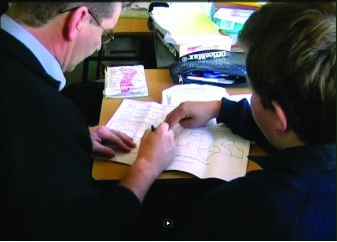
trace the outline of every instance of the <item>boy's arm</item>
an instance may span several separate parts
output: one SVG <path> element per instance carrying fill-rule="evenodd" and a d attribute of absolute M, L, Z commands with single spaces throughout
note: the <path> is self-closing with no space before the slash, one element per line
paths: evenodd
<path fill-rule="evenodd" d="M 233 133 L 237 134 L 246 139 L 254 141 L 262 147 L 267 150 L 273 150 L 274 148 L 265 137 L 262 132 L 257 125 L 252 115 L 251 109 L 250 105 L 246 99 L 243 99 L 238 102 L 232 101 L 222 97 L 222 101 L 219 114 L 217 118 L 217 123 L 224 123 L 231 129 Z"/>

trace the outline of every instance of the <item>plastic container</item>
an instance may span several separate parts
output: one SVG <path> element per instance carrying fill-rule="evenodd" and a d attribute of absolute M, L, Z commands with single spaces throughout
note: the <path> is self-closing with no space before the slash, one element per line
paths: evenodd
<path fill-rule="evenodd" d="M 215 13 L 213 17 L 215 24 L 226 33 L 229 34 L 238 34 L 239 32 L 242 28 L 245 22 L 248 18 L 254 11 L 252 10 L 232 9 L 226 8 L 219 8 Z"/>

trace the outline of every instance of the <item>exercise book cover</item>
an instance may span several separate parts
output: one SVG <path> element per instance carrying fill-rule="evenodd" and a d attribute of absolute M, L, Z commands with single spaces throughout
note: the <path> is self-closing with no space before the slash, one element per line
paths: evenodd
<path fill-rule="evenodd" d="M 141 97 L 148 96 L 148 88 L 145 74 L 144 65 L 132 65 L 130 66 L 117 66 L 107 67 L 105 73 L 105 88 L 103 94 L 107 97 L 113 98 L 128 97 Z"/>

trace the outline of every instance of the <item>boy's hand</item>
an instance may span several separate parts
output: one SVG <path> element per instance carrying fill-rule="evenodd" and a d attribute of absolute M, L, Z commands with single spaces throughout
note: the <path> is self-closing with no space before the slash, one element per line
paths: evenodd
<path fill-rule="evenodd" d="M 167 115 L 165 120 L 169 125 L 171 129 L 178 123 L 185 128 L 193 128 L 202 126 L 206 124 L 209 120 L 218 116 L 220 109 L 221 105 L 221 101 L 194 102 L 188 101 L 182 103 L 176 108 Z"/>

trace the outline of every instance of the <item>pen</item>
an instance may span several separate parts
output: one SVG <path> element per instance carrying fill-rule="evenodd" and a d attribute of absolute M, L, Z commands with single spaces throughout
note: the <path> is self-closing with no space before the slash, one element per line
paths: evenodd
<path fill-rule="evenodd" d="M 153 133 L 156 129 L 157 128 L 153 125 L 151 125 L 151 130 Z"/>
<path fill-rule="evenodd" d="M 230 76 L 228 74 L 213 72 L 204 72 L 203 75 L 204 77 L 211 78 L 225 78 Z"/>
<path fill-rule="evenodd" d="M 228 85 L 232 84 L 236 81 L 233 80 L 229 80 L 224 78 L 210 78 L 194 76 L 186 76 L 187 79 L 192 80 L 201 81 L 211 83 L 216 83 Z"/>
<path fill-rule="evenodd" d="M 218 72 L 204 71 L 193 71 L 189 74 L 191 74 L 191 76 L 196 76 L 210 78 L 222 78 L 229 79 L 230 75 L 223 73 Z"/>

